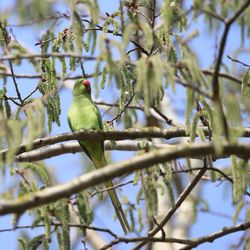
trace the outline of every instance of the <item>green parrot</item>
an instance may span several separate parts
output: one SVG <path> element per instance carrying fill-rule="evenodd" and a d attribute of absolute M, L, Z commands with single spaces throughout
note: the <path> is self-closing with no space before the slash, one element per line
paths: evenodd
<path fill-rule="evenodd" d="M 75 82 L 73 90 L 73 103 L 72 103 L 68 113 L 68 123 L 71 130 L 75 132 L 82 130 L 103 130 L 101 115 L 99 110 L 92 100 L 91 95 L 91 88 L 90 83 L 87 79 L 83 78 Z M 79 143 L 83 150 L 93 162 L 96 168 L 101 168 L 107 165 L 104 153 L 104 145 L 103 141 L 89 140 L 78 140 Z M 108 192 L 115 210 L 118 219 L 125 234 L 127 234 L 130 230 L 130 228 L 124 212 L 122 208 L 121 204 L 114 189 L 110 189 Z M 105 183 L 106 187 L 110 187 L 113 186 L 112 180 Z"/>

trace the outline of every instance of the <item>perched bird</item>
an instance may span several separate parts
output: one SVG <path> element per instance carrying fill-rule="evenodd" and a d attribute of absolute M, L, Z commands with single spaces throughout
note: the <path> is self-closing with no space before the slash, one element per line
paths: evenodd
<path fill-rule="evenodd" d="M 101 115 L 99 110 L 92 100 L 91 95 L 91 88 L 90 83 L 87 79 L 83 78 L 75 82 L 73 90 L 73 103 L 72 103 L 68 113 L 68 123 L 71 130 L 75 132 L 82 130 L 103 130 Z M 101 168 L 106 166 L 106 161 L 104 153 L 104 145 L 103 141 L 92 140 L 80 140 L 78 141 L 83 150 L 93 162 L 96 168 Z M 118 219 L 125 234 L 127 234 L 130 230 L 130 228 L 120 202 L 114 189 L 110 189 L 108 192 L 115 210 Z M 105 183 L 106 187 L 110 187 L 113 186 L 112 180 Z"/>

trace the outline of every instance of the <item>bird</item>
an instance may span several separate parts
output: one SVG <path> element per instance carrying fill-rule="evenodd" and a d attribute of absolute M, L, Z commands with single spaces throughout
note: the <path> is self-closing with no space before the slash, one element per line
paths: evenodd
<path fill-rule="evenodd" d="M 98 108 L 93 101 L 91 95 L 91 85 L 88 79 L 82 78 L 75 82 L 73 89 L 73 101 L 69 109 L 67 118 L 70 129 L 74 132 L 82 130 L 103 130 L 102 120 L 100 112 Z M 108 164 L 107 163 L 104 152 L 104 143 L 105 142 L 91 139 L 85 140 L 78 140 L 80 145 L 83 150 L 93 163 L 97 169 L 104 167 Z M 130 227 L 115 190 L 113 189 L 108 189 L 108 193 L 110 197 L 112 203 L 117 217 L 125 234 L 130 233 Z M 107 188 L 112 187 L 113 185 L 112 181 L 106 181 L 105 184 Z"/>

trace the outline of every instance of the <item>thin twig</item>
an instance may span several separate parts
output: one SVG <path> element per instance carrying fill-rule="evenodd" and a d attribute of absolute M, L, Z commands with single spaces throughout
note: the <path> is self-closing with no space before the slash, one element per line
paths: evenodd
<path fill-rule="evenodd" d="M 152 107 L 155 112 L 163 118 L 168 125 L 176 127 L 180 127 L 181 126 L 177 124 L 173 121 L 174 120 L 168 117 L 164 114 L 157 108 L 156 107 Z"/>
<path fill-rule="evenodd" d="M 130 49 L 127 53 L 126 51 L 126 55 L 128 55 L 132 52 L 136 51 L 140 48 L 134 47 L 136 48 Z"/>
<path fill-rule="evenodd" d="M 148 56 L 150 55 L 150 53 L 136 41 L 131 39 L 130 42 L 134 44 L 137 48 L 138 47 L 141 52 Z M 103 31 L 103 27 L 99 25 L 95 25 L 97 26 L 95 28 L 87 29 L 83 29 L 86 30 L 90 30 Z M 122 36 L 124 35 L 120 33 L 116 33 L 115 36 L 123 37 Z M 105 31 L 108 33 L 110 33 L 114 34 L 114 31 L 109 29 L 110 30 Z M 85 19 L 82 20 L 89 23 L 90 23 L 90 21 Z"/>
<path fill-rule="evenodd" d="M 117 122 L 120 118 L 121 116 L 126 110 L 132 101 L 135 95 L 136 94 L 133 94 L 127 103 L 119 113 L 112 119 L 106 122 L 110 123 L 114 123 L 112 122 L 115 121 Z"/>
<path fill-rule="evenodd" d="M 44 160 L 53 157 L 58 156 L 63 154 L 72 153 L 82 152 L 82 148 L 80 146 L 78 142 L 69 142 L 67 143 L 51 145 L 47 147 L 39 149 L 36 149 L 29 152 L 25 152 L 16 156 L 14 161 L 21 162 L 30 162 Z M 145 143 L 145 140 L 143 144 L 139 141 L 117 141 L 115 145 L 113 145 L 113 143 L 109 141 L 105 141 L 104 145 L 106 150 L 132 151 L 144 150 L 148 148 L 156 149 L 167 148 L 171 149 L 176 146 L 160 143 L 153 143 L 149 141 Z"/>
<path fill-rule="evenodd" d="M 156 0 L 153 0 L 152 2 L 152 6 L 153 6 L 151 10 L 152 12 L 152 23 L 151 26 L 153 32 L 155 25 L 156 14 L 155 16 L 156 4 Z"/>
<path fill-rule="evenodd" d="M 30 26 L 40 22 L 46 21 L 47 22 L 49 20 L 58 20 L 62 18 L 65 19 L 70 19 L 71 17 L 66 13 L 61 13 L 57 16 L 49 16 L 35 20 L 32 20 L 26 23 L 18 24 L 9 24 L 6 26 L 11 27 L 21 27 Z"/>
<path fill-rule="evenodd" d="M 225 48 L 229 30 L 231 26 L 234 22 L 247 8 L 250 3 L 250 0 L 248 0 L 244 2 L 234 14 L 232 17 L 227 20 L 226 19 L 224 31 L 222 36 L 219 49 L 218 58 L 217 58 L 214 72 L 212 82 L 213 91 L 213 95 L 214 99 L 218 99 L 219 97 L 219 89 L 218 74 L 220 70 L 221 63 Z"/>
<path fill-rule="evenodd" d="M 206 213 L 211 215 L 216 216 L 227 219 L 231 221 L 233 220 L 233 216 L 231 215 L 216 211 L 210 210 L 212 209 L 201 208 L 199 209 L 197 209 L 201 212 Z M 244 222 L 244 220 L 239 218 L 237 220 L 241 222 Z"/>
<path fill-rule="evenodd" d="M 219 73 L 219 77 L 221 77 L 237 83 L 240 84 L 241 84 L 241 80 L 238 78 L 232 75 L 224 73 Z M 38 74 L 31 75 L 23 74 L 15 74 L 14 76 L 17 78 L 37 79 L 42 78 L 42 75 Z M 82 75 L 78 75 L 76 76 L 69 76 L 64 78 L 64 80 L 73 80 L 82 78 Z M 202 70 L 203 74 L 206 75 L 213 75 L 213 71 L 209 70 Z M 11 77 L 12 75 L 10 73 L 6 72 L 0 71 L 0 75 L 8 77 Z M 89 78 L 94 76 L 95 75 L 94 73 L 92 74 L 86 75 L 86 78 Z M 57 79 L 59 80 L 63 79 L 59 76 L 57 76 Z M 102 72 L 98 73 L 101 74 L 101 73 Z M 205 93 L 200 93 L 203 94 Z M 191 87 L 193 87 L 192 85 Z"/>
<path fill-rule="evenodd" d="M 239 84 L 241 84 L 241 79 L 238 78 L 232 75 L 225 73 L 218 72 L 218 77 L 226 78 L 227 79 L 235 82 Z M 212 70 L 204 69 L 202 70 L 201 68 L 201 72 L 205 75 L 208 75 L 212 76 L 214 75 L 214 71 Z M 173 67 L 180 68 L 186 68 L 186 66 L 182 64 L 178 63 L 179 64 L 174 64 Z"/>
<path fill-rule="evenodd" d="M 250 68 L 250 65 L 238 60 L 233 58 L 229 55 L 227 55 L 227 58 L 234 62 L 236 62 L 246 67 Z"/>
<path fill-rule="evenodd" d="M 187 88 L 189 88 L 193 90 L 199 94 L 211 100 L 212 99 L 212 95 L 209 92 L 208 90 L 207 92 L 200 87 L 201 86 L 196 86 L 192 84 L 186 83 L 188 82 L 183 82 L 182 79 L 177 79 L 176 83 L 178 83 Z"/>
<path fill-rule="evenodd" d="M 101 106 L 115 107 L 119 107 L 119 104 L 117 103 L 109 103 L 101 101 L 95 101 L 95 104 Z M 134 105 L 128 105 L 127 108 L 140 110 L 143 111 L 144 109 L 142 107 Z"/>
<path fill-rule="evenodd" d="M 221 73 L 218 73 L 218 76 L 229 80 L 235 82 L 239 84 L 241 84 L 241 80 L 238 78 L 234 76 L 229 74 L 223 73 L 219 72 Z M 212 76 L 214 73 L 214 71 L 210 70 L 200 70 L 202 71 L 204 75 L 208 75 Z"/>
<path fill-rule="evenodd" d="M 11 97 L 9 97 L 5 95 L 4 97 L 6 100 L 10 100 L 12 102 L 16 105 L 20 107 L 21 107 L 24 106 L 15 100 L 19 98 Z"/>
<path fill-rule="evenodd" d="M 43 78 L 42 77 L 42 75 L 40 74 L 29 75 L 25 74 L 15 74 L 14 76 L 17 78 L 35 79 Z M 64 78 L 60 77 L 62 76 L 57 76 L 56 79 L 61 80 L 73 80 L 80 79 L 84 76 L 80 75 L 75 75 L 77 76 L 68 76 Z M 0 75 L 8 77 L 11 77 L 12 75 L 10 73 L 6 72 L 0 72 Z M 86 78 L 91 78 L 95 76 L 96 74 L 94 73 L 92 74 L 86 74 Z M 98 73 L 100 75 L 101 73 L 102 72 Z"/>
<path fill-rule="evenodd" d="M 37 91 L 39 87 L 37 86 L 30 94 L 23 99 L 24 102 L 28 99 Z"/>
<path fill-rule="evenodd" d="M 107 188 L 100 189 L 90 194 L 91 197 L 96 196 L 94 195 L 98 194 L 109 191 L 110 190 L 116 189 L 116 188 L 128 185 L 129 184 L 131 184 L 135 181 L 131 180 L 129 181 L 128 181 L 114 185 L 111 186 Z"/>
<path fill-rule="evenodd" d="M 153 22 L 141 11 L 137 10 L 139 9 L 132 8 L 134 9 L 131 8 L 129 9 L 144 17 L 149 24 L 152 25 Z"/>
<path fill-rule="evenodd" d="M 91 230 L 108 233 L 109 234 L 115 238 L 118 238 L 118 236 L 109 229 L 105 228 L 103 228 L 87 225 L 71 223 L 66 224 L 70 227 L 75 228 L 79 228 Z M 47 225 L 43 224 L 40 224 L 36 225 L 27 225 L 12 227 L 13 228 L 0 229 L 0 233 L 7 232 L 9 232 L 21 229 L 31 229 L 31 230 L 35 228 L 41 227 L 45 227 Z M 58 227 L 63 226 L 62 223 L 56 222 L 52 222 L 51 225 L 54 226 Z"/>
<path fill-rule="evenodd" d="M 9 63 L 12 79 L 15 87 L 16 93 L 21 105 L 23 105 L 23 102 L 20 91 L 19 90 L 18 85 L 16 81 L 14 71 L 13 66 L 11 61 L 9 61 Z M 9 43 L 11 38 L 10 38 L 6 29 L 6 27 L 5 29 L 0 21 L 0 27 L 2 31 L 5 43 L 5 50 L 8 55 L 10 52 L 8 46 Z"/>
<path fill-rule="evenodd" d="M 213 167 L 209 167 L 208 170 L 210 171 L 214 171 L 218 173 L 223 177 L 224 177 L 224 179 L 232 183 L 234 183 L 233 179 L 226 174 L 221 170 L 217 168 Z M 200 170 L 203 168 L 201 167 L 197 167 L 193 168 L 179 170 L 175 170 L 174 169 L 173 174 L 180 173 L 186 173 L 194 171 Z M 248 196 L 250 196 L 250 193 L 247 191 L 244 193 Z M 212 180 L 211 179 L 210 177 L 206 177 L 204 176 L 205 180 L 206 179 Z M 222 180 L 220 181 L 224 180 L 221 178 L 216 180 Z"/>
<path fill-rule="evenodd" d="M 225 23 L 225 19 L 219 15 L 215 12 L 207 9 L 203 9 L 200 11 L 220 21 L 224 23 Z"/>
<path fill-rule="evenodd" d="M 0 56 L 0 61 L 3 61 L 7 60 L 9 61 L 19 59 L 25 59 L 40 58 L 57 57 L 73 57 L 81 59 L 84 59 L 85 61 L 96 60 L 96 57 L 92 56 L 86 56 L 80 55 L 73 53 L 68 52 L 66 53 L 58 52 L 54 52 L 52 53 L 34 54 L 30 54 L 14 55 Z"/>
<path fill-rule="evenodd" d="M 236 232 L 243 231 L 244 231 L 250 228 L 250 222 L 246 222 L 235 226 L 229 227 L 225 227 L 220 230 L 220 231 L 213 233 L 210 235 L 203 236 L 193 240 L 193 243 L 188 246 L 182 248 L 179 250 L 189 250 L 193 249 L 198 246 L 207 242 L 213 242 L 213 241 L 222 237 Z"/>
<path fill-rule="evenodd" d="M 137 237 L 133 238 L 133 237 L 128 238 L 122 237 L 118 237 L 118 238 L 112 241 L 101 248 L 99 249 L 101 250 L 112 249 L 110 248 L 120 243 L 125 243 L 142 242 L 155 242 L 172 243 L 176 243 L 181 244 L 188 245 L 193 242 L 187 239 L 173 238 L 168 238 L 150 237 Z"/>
<path fill-rule="evenodd" d="M 250 0 L 246 0 L 234 14 L 233 16 L 225 21 L 225 26 L 222 37 L 220 43 L 218 55 L 216 62 L 214 73 L 212 77 L 212 81 L 211 86 L 212 84 L 213 99 L 215 103 L 217 103 L 218 106 L 220 110 L 219 111 L 221 115 L 226 139 L 229 140 L 229 133 L 227 121 L 224 113 L 220 97 L 219 84 L 219 77 L 218 73 L 219 73 L 222 61 L 222 59 L 226 45 L 226 43 L 229 31 L 231 26 L 234 22 L 247 8 L 250 3 Z"/>

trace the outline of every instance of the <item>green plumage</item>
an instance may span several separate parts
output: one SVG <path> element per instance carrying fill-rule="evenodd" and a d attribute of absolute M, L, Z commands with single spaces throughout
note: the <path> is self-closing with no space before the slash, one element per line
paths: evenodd
<path fill-rule="evenodd" d="M 73 91 L 73 102 L 68 113 L 68 123 L 72 131 L 87 130 L 101 130 L 103 129 L 101 116 L 98 108 L 93 102 L 91 98 L 91 90 L 90 86 L 89 81 L 83 78 L 75 83 Z M 104 146 L 103 141 L 89 140 L 80 140 L 79 143 L 85 152 L 92 161 L 97 169 L 106 166 L 106 161 L 104 153 Z M 128 233 L 130 230 L 126 217 L 123 211 L 115 190 L 111 188 L 108 192 L 115 210 L 118 219 L 123 229 L 124 233 Z M 113 186 L 112 180 L 106 183 L 107 187 Z"/>

